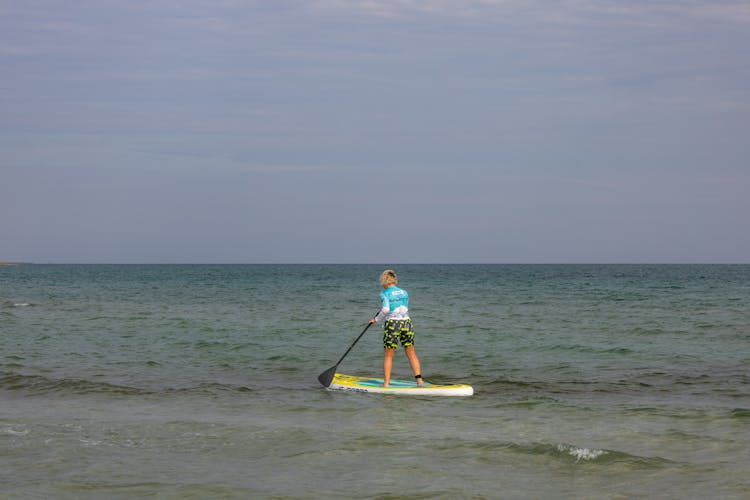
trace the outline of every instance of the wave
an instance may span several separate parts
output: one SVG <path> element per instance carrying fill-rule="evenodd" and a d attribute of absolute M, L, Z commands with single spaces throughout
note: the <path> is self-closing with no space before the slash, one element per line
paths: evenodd
<path fill-rule="evenodd" d="M 48 395 L 84 395 L 99 394 L 117 396 L 137 396 L 183 394 L 191 394 L 215 396 L 221 393 L 243 393 L 252 392 L 252 388 L 218 383 L 205 383 L 190 387 L 178 388 L 149 389 L 109 383 L 105 382 L 96 382 L 80 379 L 69 378 L 61 379 L 52 379 L 37 375 L 22 375 L 14 373 L 2 373 L 0 377 L 0 390 L 21 392 L 27 395 L 37 396 Z"/>
<path fill-rule="evenodd" d="M 221 393 L 249 393 L 254 392 L 252 388 L 245 386 L 239 386 L 217 383 L 203 383 L 196 386 L 183 388 L 170 388 L 153 392 L 160 394 L 198 394 L 210 396 L 215 396 Z"/>
<path fill-rule="evenodd" d="M 502 455 L 529 455 L 548 458 L 559 463 L 570 465 L 615 466 L 622 468 L 639 469 L 657 469 L 668 467 L 681 466 L 681 463 L 660 457 L 640 456 L 616 450 L 584 447 L 565 443 L 508 443 L 504 442 L 484 443 L 477 443 L 463 442 L 457 445 L 449 443 L 440 445 L 440 450 L 451 453 L 459 453 L 465 457 L 474 456 L 479 460 L 485 462 L 492 462 L 503 459 Z"/>
<path fill-rule="evenodd" d="M 1 307 L 6 308 L 17 308 L 30 307 L 34 307 L 36 304 L 30 302 L 18 301 L 7 300 L 3 300 L 0 304 Z"/>
<path fill-rule="evenodd" d="M 79 379 L 63 379 L 57 380 L 35 375 L 23 375 L 11 373 L 7 373 L 0 376 L 0 389 L 11 391 L 20 391 L 34 395 L 41 395 L 55 393 L 90 394 L 105 393 L 127 395 L 141 394 L 148 391 L 136 388 L 101 382 L 95 382 Z"/>
<path fill-rule="evenodd" d="M 555 344 L 553 345 L 539 345 L 522 348 L 521 350 L 535 352 L 572 352 L 584 354 L 607 354 L 630 355 L 637 353 L 634 350 L 626 347 L 595 347 L 590 345 L 572 344 Z"/>
<path fill-rule="evenodd" d="M 473 371 L 464 377 L 474 385 L 478 396 L 497 396 L 497 395 L 534 398 L 545 397 L 556 399 L 579 395 L 604 397 L 617 396 L 629 398 L 662 396 L 668 393 L 672 395 L 687 394 L 697 395 L 703 394 L 715 397 L 746 397 L 750 378 L 744 367 L 726 367 L 721 370 L 713 370 L 695 373 L 686 373 L 682 371 L 649 371 L 615 374 L 615 376 L 605 371 L 577 372 L 577 368 L 571 364 L 563 363 L 539 372 L 536 378 L 525 378 L 515 379 L 505 376 L 497 376 L 483 371 Z"/>
<path fill-rule="evenodd" d="M 558 401 L 566 396 L 599 394 L 599 395 L 628 393 L 631 388 L 628 384 L 621 381 L 604 381 L 577 379 L 527 380 L 517 380 L 502 378 L 491 378 L 475 373 L 467 378 L 472 381 L 479 396 L 483 395 L 493 397 L 500 395 L 506 398 L 517 398 L 546 399 L 550 401 Z"/>
<path fill-rule="evenodd" d="M 526 445 L 511 445 L 510 450 L 517 453 L 548 456 L 566 463 L 578 464 L 585 463 L 600 465 L 616 465 L 632 468 L 657 469 L 667 466 L 678 465 L 678 463 L 661 457 L 651 457 L 635 455 L 615 450 L 607 449 L 587 448 L 569 444 L 552 444 L 538 443 Z"/>

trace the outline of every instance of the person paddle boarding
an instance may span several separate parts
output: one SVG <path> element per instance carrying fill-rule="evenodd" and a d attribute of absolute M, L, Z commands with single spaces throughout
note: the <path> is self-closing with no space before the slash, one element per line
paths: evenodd
<path fill-rule="evenodd" d="M 380 293 L 381 309 L 376 316 L 369 320 L 370 325 L 385 318 L 383 343 L 384 347 L 383 369 L 384 375 L 383 387 L 388 387 L 390 380 L 394 355 L 399 343 L 403 346 L 405 353 L 418 385 L 423 387 L 420 362 L 415 352 L 413 326 L 408 311 L 409 296 L 405 289 L 397 287 L 398 279 L 394 270 L 387 269 L 380 275 L 380 283 L 383 289 Z"/>

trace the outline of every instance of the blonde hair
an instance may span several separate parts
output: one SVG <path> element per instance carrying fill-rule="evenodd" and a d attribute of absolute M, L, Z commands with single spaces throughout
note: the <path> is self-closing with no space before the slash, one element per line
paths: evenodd
<path fill-rule="evenodd" d="M 397 285 L 398 281 L 396 273 L 392 269 L 387 269 L 381 274 L 380 278 L 380 282 L 384 289 L 389 287 Z"/>

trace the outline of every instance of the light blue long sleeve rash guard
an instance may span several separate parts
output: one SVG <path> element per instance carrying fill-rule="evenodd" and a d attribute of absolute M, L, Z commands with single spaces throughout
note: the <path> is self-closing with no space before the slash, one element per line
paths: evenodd
<path fill-rule="evenodd" d="M 384 317 L 387 321 L 391 319 L 400 320 L 409 319 L 408 310 L 408 306 L 409 298 L 408 293 L 404 290 L 395 286 L 392 286 L 385 289 L 380 292 L 381 310 L 376 317 L 376 321 L 381 321 Z"/>

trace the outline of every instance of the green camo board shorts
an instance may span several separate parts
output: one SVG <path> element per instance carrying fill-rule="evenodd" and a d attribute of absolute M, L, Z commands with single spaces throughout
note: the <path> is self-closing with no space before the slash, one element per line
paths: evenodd
<path fill-rule="evenodd" d="M 409 347 L 414 345 L 414 333 L 412 323 L 410 319 L 400 320 L 391 319 L 393 320 L 386 320 L 384 327 L 384 331 L 383 344 L 385 349 L 396 349 L 399 341 L 403 347 Z"/>

